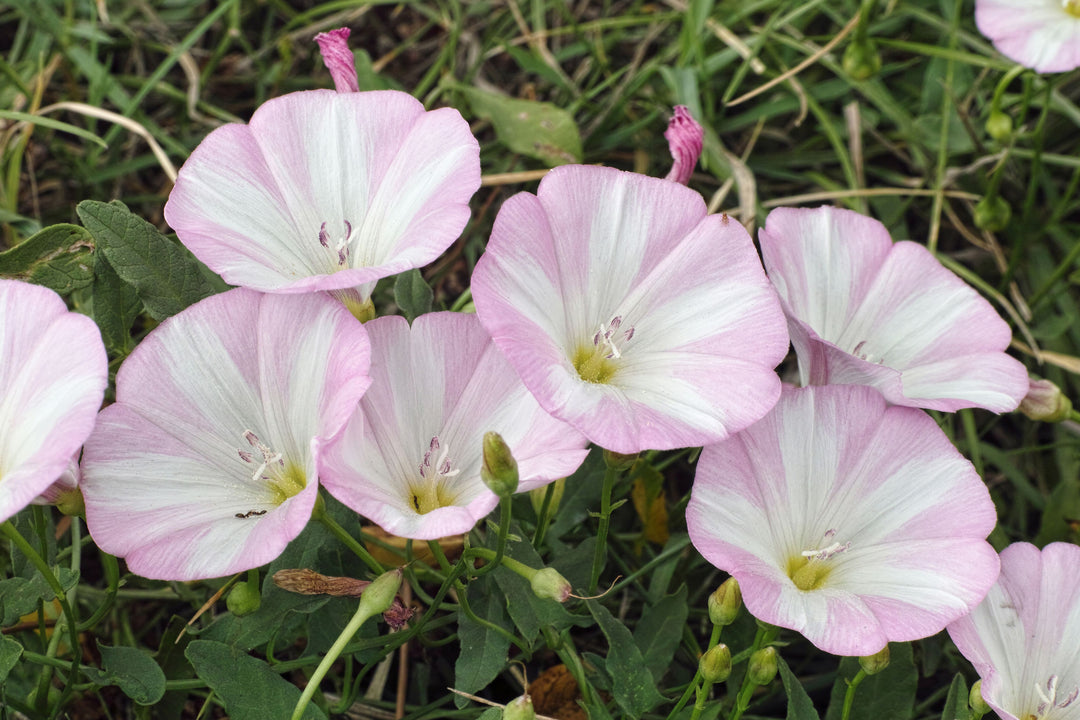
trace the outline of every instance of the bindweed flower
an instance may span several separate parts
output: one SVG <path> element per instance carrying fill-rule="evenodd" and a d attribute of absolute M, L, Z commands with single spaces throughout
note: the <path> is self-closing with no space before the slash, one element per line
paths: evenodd
<path fill-rule="evenodd" d="M 59 295 L 47 288 L 15 280 L 0 279 L 0 522 L 6 520 L 44 493 L 70 468 L 71 460 L 93 429 L 107 382 L 107 357 L 99 331 L 91 319 L 69 311 Z"/>
<path fill-rule="evenodd" d="M 708 215 L 701 195 L 677 183 L 603 167 L 563 166 L 552 170 L 541 182 L 536 196 L 522 192 L 502 204 L 486 251 L 477 264 L 471 284 L 479 318 L 544 409 L 581 430 L 594 443 L 621 454 L 695 446 L 723 438 L 760 418 L 777 400 L 780 382 L 773 369 L 787 352 L 787 338 L 781 308 L 764 274 L 751 240 L 741 225 L 722 215 Z"/>
<path fill-rule="evenodd" d="M 398 91 L 344 92 L 316 90 L 288 94 L 260 105 L 247 125 L 233 124 L 214 129 L 185 162 L 164 210 L 166 218 L 181 240 L 196 256 L 230 283 L 268 292 L 296 293 L 326 290 L 357 302 L 366 301 L 375 280 L 431 263 L 458 237 L 470 215 L 468 203 L 480 183 L 479 146 L 461 115 L 450 107 L 427 112 L 415 98 Z"/>
<path fill-rule="evenodd" d="M 764 419 L 728 440 L 702 449 L 686 520 L 691 541 L 708 561 L 737 578 L 746 609 L 761 621 L 798 631 L 820 649 L 844 656 L 871 656 L 890 641 L 908 641 L 932 635 L 979 603 L 998 574 L 997 556 L 985 539 L 996 523 L 996 510 L 980 477 L 928 415 L 915 409 L 891 406 L 871 387 L 839 386 L 785 388 L 777 405 Z"/>
<path fill-rule="evenodd" d="M 102 550 L 125 558 L 131 571 L 148 578 L 178 580 L 213 578 L 260 566 L 275 558 L 308 522 L 317 496 L 317 464 L 326 441 L 342 428 L 368 384 L 369 347 L 366 331 L 340 304 L 323 295 L 293 296 L 263 295 L 244 288 L 208 298 L 161 323 L 130 355 L 117 374 L 116 403 L 103 410 L 83 456 L 83 490 L 89 531 Z"/>
<path fill-rule="evenodd" d="M 873 386 L 891 403 L 951 412 L 972 406 L 999 412 L 1014 410 L 1028 391 L 1028 376 L 1022 364 L 1004 353 L 1011 340 L 1010 328 L 980 295 L 944 267 L 923 247 L 913 242 L 893 242 L 882 223 L 852 211 L 823 207 L 815 209 L 780 208 L 771 212 L 760 235 L 765 266 L 783 301 L 803 384 L 857 384 Z"/>
<path fill-rule="evenodd" d="M 960 651 L 975 667 L 981 679 L 981 696 L 1004 720 L 1077 720 L 1080 716 L 1080 593 L 1080 546 L 1058 542 L 1039 549 L 1029 543 L 1014 543 L 1001 552 L 1001 574 L 983 601 L 971 613 L 948 626 L 948 632 Z"/>
<path fill-rule="evenodd" d="M 1080 0 L 975 0 L 975 22 L 980 32 L 992 41 L 996 49 L 1011 60 L 1041 73 L 1064 72 L 1080 67 Z"/>
<path fill-rule="evenodd" d="M 529 394 L 474 315 L 442 312 L 420 315 L 410 327 L 404 318 L 391 315 L 367 322 L 372 344 L 372 385 L 341 435 L 329 445 L 321 467 L 323 486 L 340 501 L 395 536 L 417 539 L 432 539 L 467 532 L 498 504 L 498 498 L 480 479 L 485 432 L 499 433 L 519 466 L 519 491 L 527 491 L 572 473 L 585 458 L 585 439 L 570 427 L 546 414 Z"/>

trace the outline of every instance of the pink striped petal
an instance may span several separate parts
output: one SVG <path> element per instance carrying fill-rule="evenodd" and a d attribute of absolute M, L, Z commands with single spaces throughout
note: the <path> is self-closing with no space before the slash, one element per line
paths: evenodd
<path fill-rule="evenodd" d="M 1071 1 L 1072 12 L 1063 0 L 975 0 L 975 22 L 981 33 L 989 38 L 1002 54 L 1020 64 L 1042 73 L 1067 72 L 1080 66 L 1080 9 Z"/>
<path fill-rule="evenodd" d="M 980 602 L 998 573 L 997 557 L 985 538 L 997 522 L 995 508 L 981 479 L 929 416 L 915 409 L 887 405 L 883 397 L 868 387 L 832 385 L 797 389 L 786 386 L 776 407 L 762 420 L 725 441 L 703 448 L 686 514 L 691 541 L 710 562 L 739 579 L 747 609 L 762 621 L 799 631 L 819 648 L 836 655 L 870 656 L 891 641 L 909 641 L 934 634 Z M 798 573 L 817 568 L 824 576 L 820 583 L 798 583 Z M 809 561 L 802 559 L 816 551 L 825 553 Z"/>

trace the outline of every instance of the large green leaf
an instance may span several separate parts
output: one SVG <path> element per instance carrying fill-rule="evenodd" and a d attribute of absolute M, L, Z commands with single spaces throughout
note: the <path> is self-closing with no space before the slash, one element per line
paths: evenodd
<path fill-rule="evenodd" d="M 140 705 L 151 705 L 157 703 L 165 693 L 166 683 L 165 675 L 157 663 L 148 654 L 134 647 L 110 647 L 99 643 L 99 648 L 102 658 L 102 669 L 84 668 L 85 672 L 91 680 L 100 685 L 116 685 L 129 697 Z"/>
<path fill-rule="evenodd" d="M 431 311 L 434 295 L 433 291 L 423 278 L 419 270 L 414 269 L 398 275 L 395 280 L 394 289 L 395 301 L 410 324 L 420 315 Z"/>
<path fill-rule="evenodd" d="M 460 653 L 455 665 L 455 689 L 468 693 L 475 693 L 488 685 L 506 666 L 510 640 L 501 633 L 472 620 L 463 613 L 458 614 L 458 632 L 460 644 Z M 502 606 L 503 600 L 491 576 L 491 574 L 468 584 L 466 596 L 472 610 L 478 617 L 501 627 L 506 627 L 507 621 Z M 464 707 L 469 700 L 460 696 L 454 696 L 458 707 Z"/>
<path fill-rule="evenodd" d="M 95 246 L 94 239 L 85 228 L 68 224 L 59 224 L 45 228 L 9 250 L 0 253 L 0 276 L 13 278 L 45 286 L 61 294 L 66 294 L 90 284 L 94 277 L 92 256 Z"/>
<path fill-rule="evenodd" d="M 819 720 L 819 715 L 801 682 L 792 672 L 783 658 L 778 656 L 778 669 L 788 700 L 787 720 Z"/>
<path fill-rule="evenodd" d="M 0 685 L 6 680 L 8 674 L 15 666 L 22 652 L 23 648 L 18 642 L 11 638 L 6 636 L 0 636 Z"/>
<path fill-rule="evenodd" d="M 504 567 L 500 567 L 491 573 L 504 597 L 504 602 L 509 615 L 525 639 L 532 643 L 544 627 L 559 632 L 573 624 L 580 618 L 567 611 L 563 604 L 551 599 L 541 598 L 536 595 L 526 579 Z M 507 555 L 530 567 L 539 568 L 544 564 L 530 542 L 522 540 L 508 542 L 506 551 Z M 511 535 L 524 535 L 519 527 L 515 524 L 511 528 Z"/>
<path fill-rule="evenodd" d="M 517 99 L 473 88 L 462 88 L 475 115 L 490 120 L 500 141 L 514 152 L 536 158 L 551 166 L 581 162 L 583 154 L 579 131 L 573 117 L 563 109 L 550 103 Z"/>
<path fill-rule="evenodd" d="M 880 720 L 885 717 L 891 720 L 907 720 L 914 715 L 915 692 L 918 679 L 910 643 L 890 643 L 890 665 L 880 673 L 866 677 L 857 688 L 849 720 Z M 832 689 L 826 720 L 840 720 L 849 680 L 859 672 L 858 658 L 842 658 L 837 679 Z"/>
<path fill-rule="evenodd" d="M 289 718 L 301 695 L 301 691 L 272 670 L 265 662 L 224 644 L 205 640 L 191 641 L 185 653 L 195 669 L 197 675 L 208 684 L 221 699 L 232 720 L 266 720 L 270 718 Z M 306 720 L 325 720 L 325 714 L 313 704 L 308 704 L 302 717 Z"/>
<path fill-rule="evenodd" d="M 97 253 L 94 262 L 95 274 L 92 286 L 93 314 L 107 348 L 120 355 L 127 355 L 132 348 L 131 328 L 143 307 L 142 303 L 133 287 L 122 281 L 105 258 L 104 253 Z"/>
<path fill-rule="evenodd" d="M 689 609 L 687 601 L 687 590 L 684 584 L 674 594 L 664 597 L 656 604 L 646 609 L 633 634 L 633 638 L 643 657 L 645 665 L 658 684 L 670 664 L 681 641 Z"/>
<path fill-rule="evenodd" d="M 613 681 L 613 695 L 616 702 L 629 717 L 638 718 L 664 700 L 657 690 L 651 673 L 629 630 L 611 615 L 607 609 L 596 601 L 588 601 L 588 608 L 599 625 L 610 646 L 606 661 L 606 668 Z"/>
<path fill-rule="evenodd" d="M 969 692 L 966 681 L 963 675 L 958 673 L 951 683 L 942 716 L 942 720 L 968 720 L 971 714 L 969 710 Z"/>
<path fill-rule="evenodd" d="M 77 206 L 78 215 L 119 277 L 134 287 L 149 314 L 156 320 L 163 320 L 179 312 L 190 305 L 214 293 L 214 289 L 203 275 L 198 262 L 183 248 L 165 237 L 153 225 L 134 214 L 119 200 L 109 203 L 87 200 Z"/>

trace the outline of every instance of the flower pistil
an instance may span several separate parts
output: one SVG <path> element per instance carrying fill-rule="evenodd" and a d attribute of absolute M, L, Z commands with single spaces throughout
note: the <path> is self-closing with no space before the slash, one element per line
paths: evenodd
<path fill-rule="evenodd" d="M 623 354 L 620 344 L 624 346 L 632 340 L 635 330 L 633 326 L 619 332 L 622 325 L 622 316 L 615 316 L 606 324 L 601 322 L 598 329 L 592 337 L 592 348 L 583 343 L 576 351 L 572 362 L 580 377 L 587 382 L 602 384 L 608 382 L 619 367 L 614 361 L 622 358 Z"/>
<path fill-rule="evenodd" d="M 845 552 L 851 548 L 851 542 L 841 543 L 832 540 L 836 533 L 836 529 L 830 529 L 824 535 L 822 542 L 827 544 L 822 547 L 803 550 L 796 556 L 791 557 L 788 562 L 788 575 L 799 589 L 806 591 L 818 589 L 822 586 L 832 570 L 833 565 L 827 562 L 831 558 Z"/>
<path fill-rule="evenodd" d="M 409 487 L 410 503 L 421 516 L 438 508 L 453 505 L 455 501 L 455 496 L 445 481 L 460 474 L 460 469 L 455 469 L 449 457 L 449 449 L 443 447 L 437 436 L 433 436 L 418 468 L 420 479 Z"/>
<path fill-rule="evenodd" d="M 306 487 L 306 476 L 303 470 L 291 462 L 287 462 L 281 453 L 275 451 L 269 446 L 263 443 L 253 431 L 245 429 L 243 436 L 250 446 L 256 450 L 261 457 L 257 457 L 256 452 L 238 449 L 239 456 L 244 462 L 255 466 L 251 479 L 257 483 L 267 483 L 271 494 L 270 502 L 277 507 L 290 498 L 296 495 Z M 264 514 L 254 511 L 239 516 L 248 517 Z"/>

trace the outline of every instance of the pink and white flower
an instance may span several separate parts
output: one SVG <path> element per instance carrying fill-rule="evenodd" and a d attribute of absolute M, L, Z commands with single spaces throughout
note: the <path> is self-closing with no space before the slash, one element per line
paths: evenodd
<path fill-rule="evenodd" d="M 688 447 L 719 440 L 759 419 L 775 402 L 781 385 L 773 369 L 787 352 L 787 335 L 779 302 L 764 275 L 751 239 L 740 224 L 723 215 L 708 215 L 701 195 L 677 183 L 603 167 L 561 166 L 542 179 L 537 195 L 521 193 L 506 201 L 499 212 L 487 250 L 476 266 L 471 284 L 479 318 L 544 409 L 581 430 L 592 442 L 619 453 Z"/>
<path fill-rule="evenodd" d="M 814 209 L 780 208 L 771 212 L 760 236 L 765 267 L 783 302 L 803 384 L 861 384 L 875 387 L 893 404 L 947 411 L 976 406 L 997 412 L 1014 411 L 1029 389 L 1028 375 L 1022 364 L 1004 353 L 1011 340 L 1011 329 L 980 295 L 944 267 L 922 246 L 912 242 L 893 242 L 882 223 L 852 211 L 823 207 Z"/>
<path fill-rule="evenodd" d="M 947 626 L 949 635 L 966 658 L 972 662 L 982 680 L 982 696 L 1001 718 L 1008 720 L 1077 720 L 1080 716 L 1080 593 L 1080 546 L 1059 542 L 1047 545 L 1042 551 L 1029 543 L 1014 543 L 1001 552 L 1001 574 L 983 601 L 971 613 Z"/>
<path fill-rule="evenodd" d="M 8 519 L 44 492 L 66 471 L 70 460 L 92 431 L 107 383 L 107 356 L 99 331 L 90 318 L 69 311 L 64 302 L 53 290 L 16 280 L 0 279 L 0 522 Z"/>
<path fill-rule="evenodd" d="M 837 655 L 866 656 L 881 650 L 887 642 L 916 640 L 936 633 L 979 603 L 998 575 L 998 558 L 985 539 L 996 523 L 996 510 L 980 477 L 928 415 L 912 408 L 890 406 L 870 387 L 832 385 L 797 389 L 786 387 L 776 407 L 762 420 L 726 441 L 705 447 L 699 459 L 686 521 L 692 542 L 708 561 L 738 579 L 747 609 L 760 620 L 800 632 L 818 648 Z"/>
<path fill-rule="evenodd" d="M 488 430 L 499 433 L 511 449 L 520 471 L 519 491 L 527 491 L 573 473 L 584 459 L 586 440 L 572 428 L 546 414 L 533 399 L 480 324 L 475 315 L 443 312 L 420 315 L 410 327 L 404 318 L 389 315 L 366 323 L 372 346 L 372 384 L 343 433 L 328 446 L 322 467 L 322 483 L 335 497 L 391 534 L 414 539 L 432 539 L 467 532 L 496 506 L 499 498 L 485 486 L 480 476 L 483 436 Z"/>
<path fill-rule="evenodd" d="M 1080 67 L 1080 0 L 975 0 L 975 21 L 980 32 L 991 40 L 998 51 L 1018 63 L 1041 73 L 1064 72 Z"/>
<path fill-rule="evenodd" d="M 165 217 L 182 242 L 200 259 L 229 283 L 269 292 L 344 291 L 359 287 L 364 301 L 376 280 L 431 263 L 458 237 L 470 217 L 469 200 L 480 184 L 479 147 L 462 115 L 449 107 L 428 112 L 410 95 L 396 91 L 344 92 L 317 90 L 287 94 L 260 105 L 247 125 L 233 124 L 217 128 L 206 137 L 184 164 L 165 208 Z"/>
<path fill-rule="evenodd" d="M 223 576 L 259 566 L 275 558 L 309 521 L 317 494 L 317 464 L 328 439 L 340 431 L 368 385 L 369 347 L 366 330 L 341 304 L 324 295 L 263 295 L 244 288 L 208 298 L 163 322 L 131 354 L 118 372 L 116 402 L 103 411 L 83 453 L 83 486 L 88 527 L 96 543 L 107 552 L 124 557 L 133 573 L 155 579 L 190 580 Z"/>

